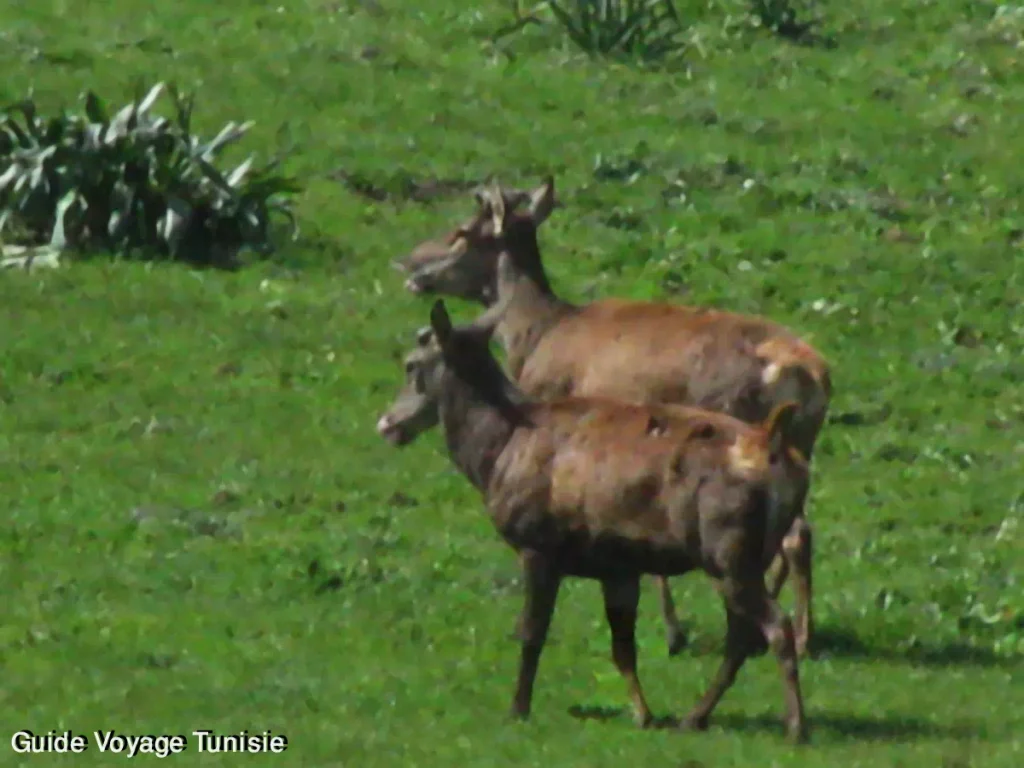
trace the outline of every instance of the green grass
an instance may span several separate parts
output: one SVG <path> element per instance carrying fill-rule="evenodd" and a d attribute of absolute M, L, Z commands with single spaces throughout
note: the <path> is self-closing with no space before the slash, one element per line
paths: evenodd
<path fill-rule="evenodd" d="M 90 86 L 115 103 L 130 99 L 136 77 L 198 89 L 197 128 L 209 132 L 229 120 L 258 119 L 249 144 L 269 155 L 285 137 L 296 145 L 287 169 L 308 182 L 298 210 L 306 236 L 278 260 L 233 274 L 95 259 L 47 273 L 0 273 L 0 473 L 7 520 L 0 532 L 0 588 L 7 598 L 0 624 L 0 765 L 62 765 L 72 758 L 15 756 L 5 741 L 17 729 L 163 733 L 270 729 L 289 736 L 289 751 L 265 761 L 294 766 L 750 766 L 1019 766 L 1024 760 L 1024 472 L 1023 83 L 1020 20 L 992 27 L 997 2 L 856 2 L 823 9 L 837 48 L 792 45 L 769 34 L 719 35 L 729 4 L 700 9 L 702 48 L 685 71 L 656 72 L 586 60 L 549 29 L 530 27 L 493 49 L 480 38 L 508 21 L 500 3 L 443 2 L 263 2 L 78 4 L 41 0 L 0 7 L 0 100 L 13 101 L 30 88 L 52 110 Z M 782 686 L 770 657 L 750 662 L 703 735 L 635 731 L 626 713 L 605 720 L 573 718 L 570 707 L 624 709 L 628 699 L 611 663 L 596 584 L 572 583 L 562 592 L 528 724 L 505 723 L 519 653 L 509 637 L 520 602 L 514 555 L 498 540 L 470 487 L 449 468 L 437 432 L 398 452 L 372 429 L 402 378 L 398 361 L 430 305 L 404 292 L 388 261 L 469 214 L 471 198 L 457 194 L 431 204 L 357 196 L 336 179 L 341 168 L 386 186 L 405 176 L 532 183 L 551 170 L 565 204 L 544 227 L 541 244 L 558 289 L 569 296 L 665 297 L 767 314 L 805 333 L 834 363 L 838 393 L 816 457 L 810 515 L 817 528 L 816 607 L 825 655 L 801 666 L 813 743 L 799 752 L 781 741 Z M 652 589 L 645 589 L 639 632 L 642 677 L 656 713 L 683 715 L 718 663 L 725 620 L 705 579 L 677 579 L 676 593 L 697 634 L 692 651 L 667 659 Z M 192 753 L 175 764 L 239 765 L 252 758 Z M 112 765 L 92 747 L 86 764 Z M 476 309 L 452 302 L 462 319 Z"/>

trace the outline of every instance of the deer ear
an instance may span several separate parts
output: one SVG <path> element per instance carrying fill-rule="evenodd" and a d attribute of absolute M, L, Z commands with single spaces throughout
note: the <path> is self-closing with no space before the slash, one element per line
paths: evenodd
<path fill-rule="evenodd" d="M 495 236 L 501 236 L 503 233 L 506 214 L 505 199 L 499 184 L 495 181 L 489 188 L 489 197 L 493 226 Z"/>
<path fill-rule="evenodd" d="M 472 193 L 475 200 L 480 208 L 490 205 L 491 195 L 491 188 L 495 181 L 493 173 L 487 175 L 477 186 L 473 188 Z"/>
<path fill-rule="evenodd" d="M 444 346 L 451 334 L 452 330 L 452 324 L 443 300 L 439 299 L 433 304 L 430 315 L 431 327 L 439 343 Z"/>
<path fill-rule="evenodd" d="M 554 182 L 553 176 L 548 175 L 540 186 L 529 193 L 529 210 L 535 226 L 539 226 L 548 218 L 556 204 Z"/>

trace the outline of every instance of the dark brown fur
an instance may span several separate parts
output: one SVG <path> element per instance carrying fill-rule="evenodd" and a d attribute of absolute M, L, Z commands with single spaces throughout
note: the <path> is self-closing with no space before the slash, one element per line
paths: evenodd
<path fill-rule="evenodd" d="M 497 331 L 506 351 L 510 373 L 524 392 L 541 400 L 572 395 L 603 396 L 645 404 L 676 403 L 724 412 L 752 424 L 765 419 L 776 405 L 791 400 L 801 404 L 792 428 L 794 444 L 809 460 L 826 417 L 832 389 L 829 365 L 814 348 L 784 327 L 760 317 L 665 303 L 604 299 L 578 307 L 556 296 L 544 271 L 537 241 L 537 227 L 546 219 L 554 202 L 553 182 L 549 180 L 533 193 L 507 193 L 498 188 L 480 193 L 478 216 L 435 245 L 434 258 L 401 265 L 411 276 L 406 284 L 420 292 L 456 295 L 489 305 L 505 294 L 513 297 Z M 799 517 L 784 542 L 772 594 L 777 596 L 792 568 L 796 586 L 797 644 L 800 654 L 806 653 L 812 634 L 811 527 L 804 516 Z M 667 583 L 660 579 L 660 594 L 671 654 L 686 644 Z M 516 208 L 528 202 L 526 210 Z"/>
<path fill-rule="evenodd" d="M 432 381 L 449 452 L 455 464 L 483 494 L 492 520 L 505 541 L 520 554 L 526 587 L 520 668 L 512 710 L 515 716 L 528 717 L 536 673 L 561 580 L 568 575 L 601 581 L 612 639 L 612 658 L 627 683 L 637 721 L 644 726 L 652 720 L 637 674 L 634 632 L 641 574 L 674 576 L 701 569 L 716 581 L 725 603 L 728 622 L 725 659 L 707 693 L 684 721 L 686 727 L 701 729 L 747 657 L 768 643 L 777 657 L 785 684 L 787 733 L 794 741 L 804 739 L 805 727 L 792 626 L 764 586 L 764 574 L 793 520 L 800 516 L 809 481 L 807 461 L 784 438 L 797 408 L 793 402 L 774 409 L 765 423 L 753 426 L 724 414 L 671 405 L 647 406 L 599 398 L 570 398 L 544 403 L 529 399 L 506 378 L 488 350 L 486 329 L 453 329 L 440 300 L 430 316 L 442 364 L 438 377 L 428 372 L 424 379 Z M 390 423 L 384 416 L 378 426 L 384 434 Z"/>

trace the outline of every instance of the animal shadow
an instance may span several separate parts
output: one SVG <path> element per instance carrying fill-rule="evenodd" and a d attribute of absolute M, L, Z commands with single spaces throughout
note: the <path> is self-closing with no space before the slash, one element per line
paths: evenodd
<path fill-rule="evenodd" d="M 971 646 L 965 643 L 953 642 L 938 644 L 919 643 L 895 647 L 867 643 L 855 633 L 839 627 L 820 627 L 815 632 L 813 659 L 836 658 L 876 660 L 880 659 L 936 668 L 945 668 L 957 666 L 1000 667 L 1010 668 L 1019 664 L 1023 657 L 1002 657 L 987 649 Z"/>
<path fill-rule="evenodd" d="M 962 720 L 955 723 L 936 723 L 915 717 L 882 715 L 868 716 L 815 710 L 811 707 L 807 713 L 811 742 L 818 744 L 853 741 L 859 742 L 911 742 L 922 738 L 939 739 L 967 740 L 978 737 L 982 727 Z M 712 716 L 711 729 L 719 728 L 726 732 L 748 733 L 753 732 L 782 733 L 781 715 L 769 714 L 748 715 L 735 712 L 723 712 Z"/>
<path fill-rule="evenodd" d="M 939 724 L 914 717 L 868 716 L 816 711 L 812 709 L 807 714 L 813 743 L 822 743 L 854 741 L 861 742 L 908 742 L 923 738 L 940 738 L 958 740 L 967 740 L 978 736 L 981 727 L 963 721 L 953 724 Z M 774 714 L 747 715 L 735 712 L 714 713 L 709 728 L 725 733 L 745 733 L 760 732 L 781 734 L 783 729 L 780 715 Z M 605 722 L 630 720 L 629 713 L 622 707 L 591 705 L 572 705 L 567 712 L 577 720 Z M 680 721 L 675 715 L 658 716 L 649 727 L 654 730 L 667 730 L 676 728 Z"/>

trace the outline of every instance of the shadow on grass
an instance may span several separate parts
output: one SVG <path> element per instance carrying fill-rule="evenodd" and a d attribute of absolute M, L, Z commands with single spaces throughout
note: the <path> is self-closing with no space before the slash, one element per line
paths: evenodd
<path fill-rule="evenodd" d="M 1024 661 L 1022 657 L 1005 657 L 997 655 L 990 650 L 971 646 L 965 643 L 954 642 L 932 645 L 920 644 L 907 647 L 888 647 L 877 644 L 867 643 L 854 633 L 842 628 L 833 627 L 825 628 L 816 629 L 814 641 L 814 659 L 836 658 L 882 660 L 898 662 L 906 662 L 916 665 L 939 668 L 960 666 L 1003 667 L 1008 668 L 1020 665 Z"/>
<path fill-rule="evenodd" d="M 879 660 L 940 669 L 954 667 L 1016 668 L 1024 664 L 1024 656 L 1000 656 L 988 649 L 976 647 L 960 642 L 907 645 L 885 645 L 880 642 L 867 642 L 855 633 L 845 628 L 817 626 L 815 630 L 810 663 L 830 659 Z M 721 655 L 721 638 L 713 635 L 701 635 L 693 638 L 684 653 L 677 658 L 714 656 Z M 766 655 L 763 651 L 753 656 L 759 658 Z"/>
<path fill-rule="evenodd" d="M 897 742 L 926 738 L 965 740 L 977 737 L 981 729 L 963 721 L 953 724 L 937 724 L 917 718 L 882 716 L 876 717 L 840 714 L 832 712 L 816 712 L 812 709 L 808 714 L 812 744 L 851 740 L 862 741 Z M 776 733 L 781 737 L 783 733 L 781 710 L 778 716 L 766 714 L 749 715 L 733 712 L 712 715 L 710 728 L 714 730 L 747 734 L 754 732 Z M 592 720 L 601 722 L 620 721 L 631 722 L 630 713 L 623 707 L 587 706 L 575 705 L 568 709 L 570 716 L 580 720 Z M 677 726 L 680 718 L 673 716 L 656 717 L 652 728 L 656 730 L 670 730 Z"/>
<path fill-rule="evenodd" d="M 815 711 L 812 707 L 807 713 L 811 742 L 817 744 L 849 740 L 885 742 L 903 742 L 926 738 L 964 740 L 976 738 L 982 730 L 979 726 L 961 720 L 955 723 L 934 723 L 919 718 L 886 715 L 870 716 Z M 761 732 L 783 734 L 781 708 L 778 716 L 768 714 L 754 715 L 732 712 L 712 715 L 711 728 L 720 727 L 723 731 L 742 733 Z"/>

